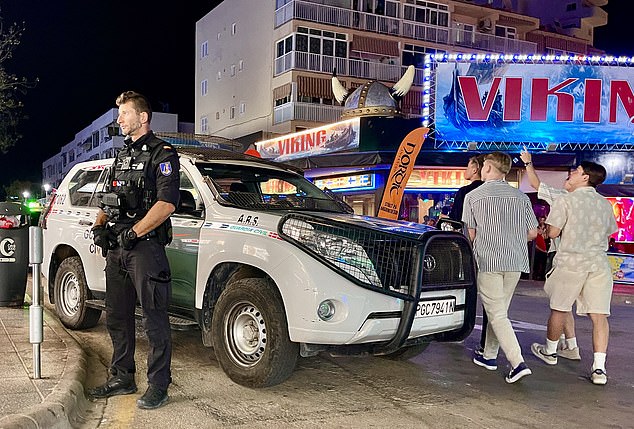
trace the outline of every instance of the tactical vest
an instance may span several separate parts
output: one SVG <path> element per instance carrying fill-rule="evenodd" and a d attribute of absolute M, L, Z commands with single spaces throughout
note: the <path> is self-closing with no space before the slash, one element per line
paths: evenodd
<path fill-rule="evenodd" d="M 165 143 L 155 138 L 149 138 L 140 148 L 133 144 L 124 146 L 118 154 L 111 172 L 109 184 L 109 191 L 115 193 L 119 198 L 119 215 L 115 222 L 134 223 L 141 219 L 155 202 L 156 196 L 155 180 L 148 175 L 154 174 L 152 158 L 157 150 Z"/>

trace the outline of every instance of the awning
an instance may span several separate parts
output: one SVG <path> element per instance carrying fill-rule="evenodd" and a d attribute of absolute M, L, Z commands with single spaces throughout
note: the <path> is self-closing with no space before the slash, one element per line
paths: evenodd
<path fill-rule="evenodd" d="M 291 97 L 292 83 L 289 82 L 279 87 L 274 88 L 273 91 L 273 99 L 276 100 L 282 99 L 286 97 Z"/>
<path fill-rule="evenodd" d="M 500 15 L 496 23 L 501 25 L 520 26 L 531 26 L 538 29 L 539 24 L 535 21 L 523 18 L 506 15 Z"/>
<path fill-rule="evenodd" d="M 332 86 L 331 79 L 318 78 L 307 76 L 300 76 L 297 77 L 297 86 L 298 96 L 304 96 L 322 98 L 333 99 Z"/>
<path fill-rule="evenodd" d="M 355 35 L 351 43 L 350 49 L 354 51 L 379 54 L 394 57 L 400 57 L 398 46 L 398 42 L 390 40 L 379 39 L 370 37 Z"/>
<path fill-rule="evenodd" d="M 286 163 L 300 168 L 304 170 L 318 168 L 347 167 L 355 166 L 360 167 L 382 165 L 392 165 L 396 151 L 368 151 L 366 152 L 341 152 L 333 154 L 317 155 L 285 162 Z M 422 149 L 416 160 L 416 165 L 427 166 L 467 166 L 470 157 L 477 155 L 472 152 L 443 152 L 433 151 Z M 575 165 L 575 154 L 539 154 L 535 153 L 532 160 L 541 168 L 565 168 Z M 519 158 L 519 154 L 510 154 L 512 158 Z"/>

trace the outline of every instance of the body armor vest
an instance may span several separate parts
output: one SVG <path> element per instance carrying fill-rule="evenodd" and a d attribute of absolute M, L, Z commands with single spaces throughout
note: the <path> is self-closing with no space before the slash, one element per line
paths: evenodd
<path fill-rule="evenodd" d="M 119 202 L 119 214 L 114 222 L 134 223 L 143 217 L 148 211 L 156 199 L 155 179 L 149 175 L 154 174 L 152 158 L 157 148 L 164 144 L 160 139 L 149 139 L 141 147 L 137 147 L 133 144 L 124 146 L 117 156 L 111 172 L 109 184 L 109 191 L 117 195 Z"/>

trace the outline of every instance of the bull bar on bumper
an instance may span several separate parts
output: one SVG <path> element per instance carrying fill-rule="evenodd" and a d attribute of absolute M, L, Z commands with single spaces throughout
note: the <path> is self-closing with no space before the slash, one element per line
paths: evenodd
<path fill-rule="evenodd" d="M 402 347 L 430 341 L 458 341 L 468 336 L 475 324 L 476 299 L 477 295 L 475 265 L 470 243 L 462 233 L 434 230 L 420 231 L 413 228 L 410 233 L 405 227 L 392 230 L 368 228 L 355 222 L 349 222 L 303 213 L 289 213 L 281 219 L 278 225 L 278 233 L 285 240 L 293 244 L 331 269 L 358 286 L 404 300 L 402 312 L 390 313 L 391 317 L 400 318 L 396 333 L 390 341 L 371 344 L 371 353 L 377 355 L 390 354 Z M 455 290 L 465 289 L 464 308 L 460 305 L 456 306 L 456 310 L 464 310 L 464 322 L 460 328 L 408 340 L 422 292 L 430 291 Z M 335 348 L 341 353 L 356 353 L 364 348 L 366 353 L 369 345 L 330 346 L 315 345 L 314 350 Z M 304 345 L 304 348 L 313 349 L 312 345 Z M 375 317 L 386 317 L 381 314 Z"/>

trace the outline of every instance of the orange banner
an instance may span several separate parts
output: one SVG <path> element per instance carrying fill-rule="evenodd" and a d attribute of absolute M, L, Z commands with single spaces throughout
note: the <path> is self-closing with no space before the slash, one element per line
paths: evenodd
<path fill-rule="evenodd" d="M 414 168 L 416 158 L 422 147 L 429 129 L 423 126 L 412 131 L 405 137 L 400 145 L 387 179 L 377 217 L 398 220 L 398 215 L 405 187 Z"/>

